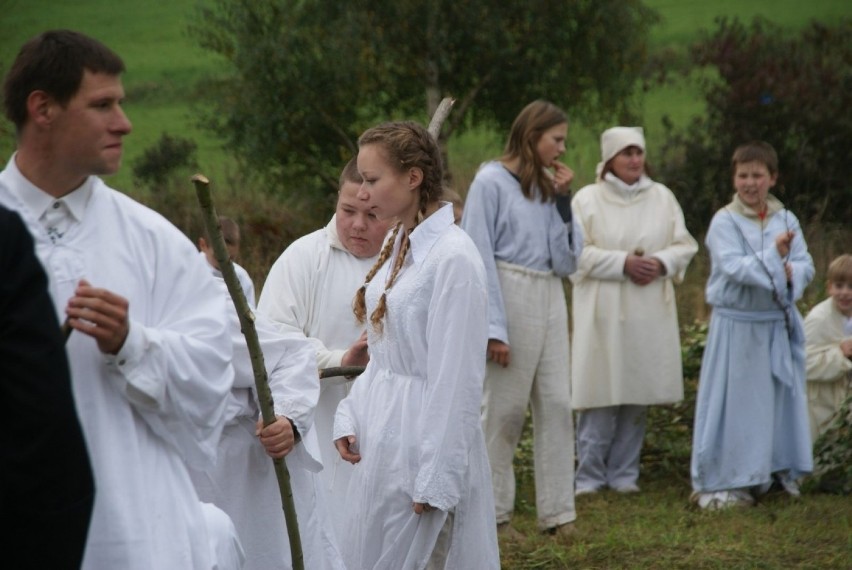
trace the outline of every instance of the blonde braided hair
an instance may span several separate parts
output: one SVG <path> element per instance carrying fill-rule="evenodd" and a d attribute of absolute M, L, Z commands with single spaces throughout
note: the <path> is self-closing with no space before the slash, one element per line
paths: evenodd
<path fill-rule="evenodd" d="M 396 238 L 399 232 L 402 227 L 402 223 L 397 223 L 391 235 L 387 240 L 381 251 L 377 260 L 370 270 L 365 278 L 365 282 L 357 291 L 352 304 L 353 312 L 358 323 L 363 324 L 366 318 L 366 304 L 365 300 L 366 288 L 380 268 L 387 260 L 391 255 Z M 380 303 L 382 303 L 383 299 L 380 299 Z"/>
<path fill-rule="evenodd" d="M 383 319 L 387 311 L 386 295 L 393 286 L 403 266 L 410 247 L 409 234 L 425 217 L 428 206 L 441 198 L 443 187 L 443 172 L 441 155 L 437 143 L 424 127 L 414 122 L 404 121 L 385 123 L 367 130 L 359 139 L 359 147 L 369 144 L 377 144 L 382 146 L 390 164 L 399 172 L 404 172 L 411 168 L 419 168 L 423 175 L 419 189 L 419 206 L 414 227 L 404 231 L 402 222 L 398 223 L 382 250 L 376 262 L 367 275 L 364 283 L 358 290 L 353 301 L 353 312 L 358 323 L 364 324 L 366 317 L 366 305 L 365 298 L 366 288 L 380 268 L 390 257 L 399 232 L 403 231 L 399 252 L 395 259 L 383 292 L 375 308 L 370 316 L 370 322 L 376 332 L 381 335 L 383 328 Z"/>

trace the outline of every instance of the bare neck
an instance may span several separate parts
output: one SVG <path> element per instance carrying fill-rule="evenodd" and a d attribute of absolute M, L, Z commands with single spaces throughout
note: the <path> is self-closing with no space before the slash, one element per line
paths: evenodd
<path fill-rule="evenodd" d="M 83 184 L 86 179 L 87 175 L 68 167 L 66 161 L 57 156 L 46 145 L 41 148 L 19 147 L 15 157 L 16 166 L 27 180 L 46 193 L 56 198 L 60 198 L 70 193 Z"/>

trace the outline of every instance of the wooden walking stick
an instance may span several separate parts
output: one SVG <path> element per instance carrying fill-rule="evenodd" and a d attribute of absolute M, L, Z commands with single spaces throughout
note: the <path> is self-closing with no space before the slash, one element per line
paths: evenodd
<path fill-rule="evenodd" d="M 321 379 L 338 376 L 351 377 L 357 376 L 363 373 L 366 367 L 362 366 L 342 366 L 340 367 L 332 367 L 320 369 L 319 374 Z"/>
<path fill-rule="evenodd" d="M 238 314 L 242 332 L 245 337 L 251 359 L 258 399 L 264 426 L 270 425 L 276 419 L 264 361 L 255 325 L 255 316 L 248 304 L 227 251 L 210 192 L 208 179 L 201 174 L 195 174 L 192 179 L 203 214 L 203 220 L 213 248 L 215 256 Z M 289 471 L 283 458 L 272 459 L 278 482 L 291 550 L 292 564 L 294 570 L 304 570 L 303 555 L 296 512 L 291 488 Z"/>

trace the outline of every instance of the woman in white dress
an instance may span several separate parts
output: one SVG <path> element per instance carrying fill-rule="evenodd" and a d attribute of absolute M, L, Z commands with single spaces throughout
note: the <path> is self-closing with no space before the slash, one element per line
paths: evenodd
<path fill-rule="evenodd" d="M 490 474 L 479 417 L 484 369 L 483 355 L 487 339 L 487 295 L 482 260 L 470 239 L 454 222 L 452 205 L 441 201 L 442 162 L 436 142 L 423 127 L 411 122 L 384 123 L 365 132 L 359 140 L 358 169 L 364 180 L 358 197 L 371 205 L 378 219 L 396 218 L 399 222 L 355 298 L 353 311 L 360 320 L 368 320 L 369 365 L 336 411 L 334 441 L 343 459 L 355 464 L 343 510 L 349 532 L 340 542 L 349 569 L 500 568 Z"/>

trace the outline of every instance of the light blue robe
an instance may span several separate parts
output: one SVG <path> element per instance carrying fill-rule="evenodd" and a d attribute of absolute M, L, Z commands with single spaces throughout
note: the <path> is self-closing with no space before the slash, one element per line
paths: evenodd
<path fill-rule="evenodd" d="M 706 290 L 707 302 L 714 307 L 702 364 L 696 408 L 691 468 L 692 484 L 696 492 L 708 492 L 763 485 L 770 482 L 772 473 L 787 470 L 794 478 L 810 472 L 813 464 L 810 444 L 805 385 L 805 359 L 802 317 L 794 305 L 815 272 L 799 222 L 793 214 L 783 209 L 769 216 L 761 225 L 756 217 L 747 217 L 727 207 L 715 213 L 705 241 L 711 255 L 712 267 Z M 775 237 L 788 229 L 795 232 L 788 261 L 794 268 L 789 285 L 784 270 L 784 262 L 775 245 Z M 773 290 L 778 291 L 777 300 L 773 299 Z"/>

